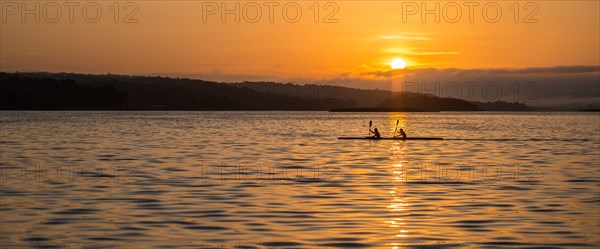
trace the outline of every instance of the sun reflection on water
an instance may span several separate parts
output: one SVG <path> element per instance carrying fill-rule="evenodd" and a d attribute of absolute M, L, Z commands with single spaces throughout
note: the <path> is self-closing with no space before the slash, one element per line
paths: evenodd
<path fill-rule="evenodd" d="M 389 192 L 391 196 L 391 202 L 387 207 L 392 214 L 391 220 L 387 221 L 391 228 L 395 230 L 396 238 L 400 238 L 404 240 L 408 238 L 409 231 L 405 229 L 406 227 L 406 223 L 405 218 L 410 210 L 410 205 L 405 197 L 405 183 L 406 179 L 405 156 L 405 148 L 402 141 L 398 141 L 392 145 L 391 150 L 392 153 L 391 158 L 392 187 Z M 392 248 L 398 248 L 399 245 L 404 243 L 391 243 Z M 404 127 L 405 121 L 403 117 L 402 117 L 398 123 L 402 123 Z"/>

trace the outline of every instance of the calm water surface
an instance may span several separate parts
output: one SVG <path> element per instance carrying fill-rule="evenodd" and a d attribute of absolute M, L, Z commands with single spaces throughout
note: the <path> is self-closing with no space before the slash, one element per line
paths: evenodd
<path fill-rule="evenodd" d="M 4 245 L 63 247 L 73 244 L 113 248 L 188 248 L 378 248 L 556 248 L 598 248 L 600 244 L 600 114 L 591 113 L 385 113 L 265 112 L 1 112 L 0 239 Z M 336 140 L 337 136 L 367 136 L 369 119 L 386 137 L 392 133 L 397 119 L 410 136 L 441 136 L 447 141 L 394 141 Z"/>

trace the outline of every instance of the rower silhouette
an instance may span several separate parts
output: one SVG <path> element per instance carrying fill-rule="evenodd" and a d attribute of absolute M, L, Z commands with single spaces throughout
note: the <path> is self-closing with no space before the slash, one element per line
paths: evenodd
<path fill-rule="evenodd" d="M 377 128 L 374 128 L 374 131 L 372 131 L 370 130 L 371 133 L 375 133 L 374 134 L 372 137 L 372 138 L 379 139 L 381 138 L 380 134 Z"/>
<path fill-rule="evenodd" d="M 399 131 L 399 132 L 403 139 L 406 139 L 407 137 L 406 133 L 405 132 L 401 127 Z"/>

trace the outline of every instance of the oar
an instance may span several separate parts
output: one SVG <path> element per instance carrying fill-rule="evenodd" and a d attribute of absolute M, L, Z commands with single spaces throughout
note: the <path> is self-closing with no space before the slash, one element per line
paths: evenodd
<path fill-rule="evenodd" d="M 394 133 L 393 137 L 396 137 L 397 127 L 399 123 L 399 120 L 397 120 L 397 121 Z"/>
<path fill-rule="evenodd" d="M 372 122 L 371 120 L 369 123 L 369 131 L 368 136 L 370 136 L 371 132 Z"/>

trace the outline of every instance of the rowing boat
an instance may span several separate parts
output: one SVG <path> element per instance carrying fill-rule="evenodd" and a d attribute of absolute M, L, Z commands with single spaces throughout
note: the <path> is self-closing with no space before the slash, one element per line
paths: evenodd
<path fill-rule="evenodd" d="M 349 140 L 443 140 L 443 138 L 437 137 L 409 137 L 405 138 L 401 137 L 389 137 L 387 138 L 383 137 L 379 138 L 369 137 L 338 137 L 338 139 Z"/>

